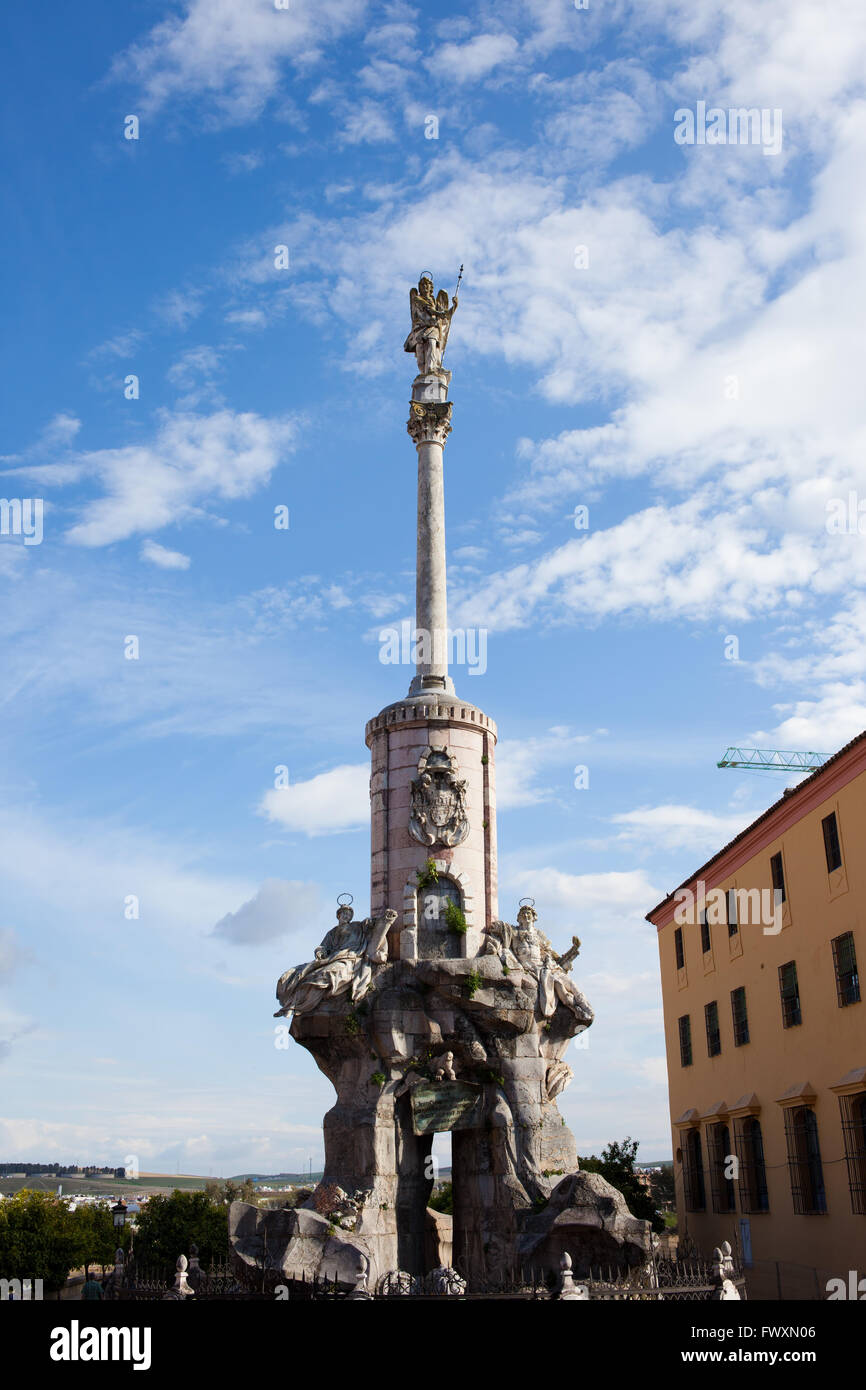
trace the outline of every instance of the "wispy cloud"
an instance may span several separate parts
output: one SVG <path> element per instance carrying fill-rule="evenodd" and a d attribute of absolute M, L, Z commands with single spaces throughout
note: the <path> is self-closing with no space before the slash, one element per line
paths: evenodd
<path fill-rule="evenodd" d="M 207 416 L 159 411 L 157 430 L 149 442 L 77 454 L 60 474 L 49 465 L 28 469 L 30 476 L 57 483 L 94 478 L 102 485 L 103 494 L 82 506 L 80 517 L 65 533 L 72 543 L 94 548 L 191 519 L 210 503 L 247 497 L 268 481 L 277 465 L 289 454 L 297 439 L 297 424 L 289 418 L 270 420 L 254 414 L 222 410 Z"/>
<path fill-rule="evenodd" d="M 160 568 L 171 570 L 185 570 L 189 568 L 191 563 L 190 557 L 183 553 L 169 549 L 152 540 L 146 540 L 141 547 L 141 558 L 146 561 L 155 565 Z"/>

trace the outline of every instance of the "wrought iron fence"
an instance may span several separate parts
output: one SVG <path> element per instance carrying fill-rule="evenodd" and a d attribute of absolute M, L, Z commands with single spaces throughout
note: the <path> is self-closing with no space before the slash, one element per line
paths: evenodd
<path fill-rule="evenodd" d="M 260 1275 L 240 1277 L 228 1262 L 213 1263 L 203 1271 L 194 1259 L 188 1271 L 182 1256 L 174 1282 L 162 1270 L 130 1269 L 108 1294 L 121 1300 L 152 1301 L 178 1296 L 198 1301 L 337 1301 L 359 1296 L 357 1291 L 334 1279 L 315 1276 L 281 1279 L 265 1288 Z M 634 1267 L 592 1266 L 586 1276 L 575 1275 L 575 1283 L 585 1288 L 590 1301 L 709 1301 L 717 1287 L 712 1263 L 696 1254 L 677 1260 L 654 1256 L 643 1265 Z M 447 1294 L 434 1292 L 428 1277 L 394 1271 L 382 1277 L 366 1295 L 377 1300 L 437 1300 L 447 1296 L 472 1300 L 507 1299 L 528 1301 L 557 1299 L 561 1280 L 555 1272 L 539 1267 L 523 1267 L 489 1280 L 472 1280 L 464 1290 Z M 745 1281 L 742 1270 L 736 1262 L 732 1281 L 745 1298 Z M 185 1291 L 177 1296 L 178 1280 L 186 1281 Z"/>

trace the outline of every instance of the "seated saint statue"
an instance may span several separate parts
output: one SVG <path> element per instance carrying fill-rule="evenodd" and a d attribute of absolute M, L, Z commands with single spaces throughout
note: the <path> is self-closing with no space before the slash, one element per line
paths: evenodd
<path fill-rule="evenodd" d="M 568 972 L 579 947 L 578 939 L 573 937 L 573 946 L 561 957 L 556 954 L 547 938 L 537 927 L 537 913 L 532 905 L 524 904 L 518 911 L 516 927 L 504 922 L 493 923 L 483 952 L 498 954 L 510 968 L 521 968 L 535 980 L 538 988 L 537 1007 L 542 1018 L 550 1018 L 559 1002 L 572 1013 L 576 1021 L 584 1027 L 592 1022 L 593 1014 L 586 998 L 569 977 Z"/>
<path fill-rule="evenodd" d="M 276 994 L 281 1006 L 273 1017 L 310 1012 L 325 999 L 348 993 L 352 1003 L 360 1001 L 372 982 L 375 966 L 387 961 L 387 933 L 398 914 L 388 908 L 381 917 L 353 923 L 353 909 L 347 905 L 341 905 L 337 912 L 337 922 L 316 949 L 314 961 L 288 969 L 278 981 Z"/>

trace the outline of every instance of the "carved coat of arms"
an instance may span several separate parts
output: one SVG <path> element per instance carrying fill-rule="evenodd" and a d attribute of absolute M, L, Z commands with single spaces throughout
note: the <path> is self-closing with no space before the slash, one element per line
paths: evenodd
<path fill-rule="evenodd" d="M 413 837 L 427 847 L 439 844 L 452 847 L 463 843 L 469 832 L 469 823 L 466 810 L 466 782 L 458 778 L 459 769 L 456 758 L 443 748 L 428 748 L 419 761 L 418 776 L 411 784 L 411 796 L 409 829 Z"/>

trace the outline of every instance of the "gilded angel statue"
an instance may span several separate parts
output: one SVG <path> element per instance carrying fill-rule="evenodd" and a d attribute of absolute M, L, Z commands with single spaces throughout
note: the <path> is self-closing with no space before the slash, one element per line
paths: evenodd
<path fill-rule="evenodd" d="M 456 290 L 450 308 L 448 292 L 442 288 L 434 299 L 434 285 L 431 277 L 424 272 L 419 280 L 418 288 L 410 288 L 411 329 L 404 344 L 404 351 L 415 353 L 419 375 L 430 375 L 441 371 L 443 356 L 450 328 L 451 318 L 458 305 Z"/>

